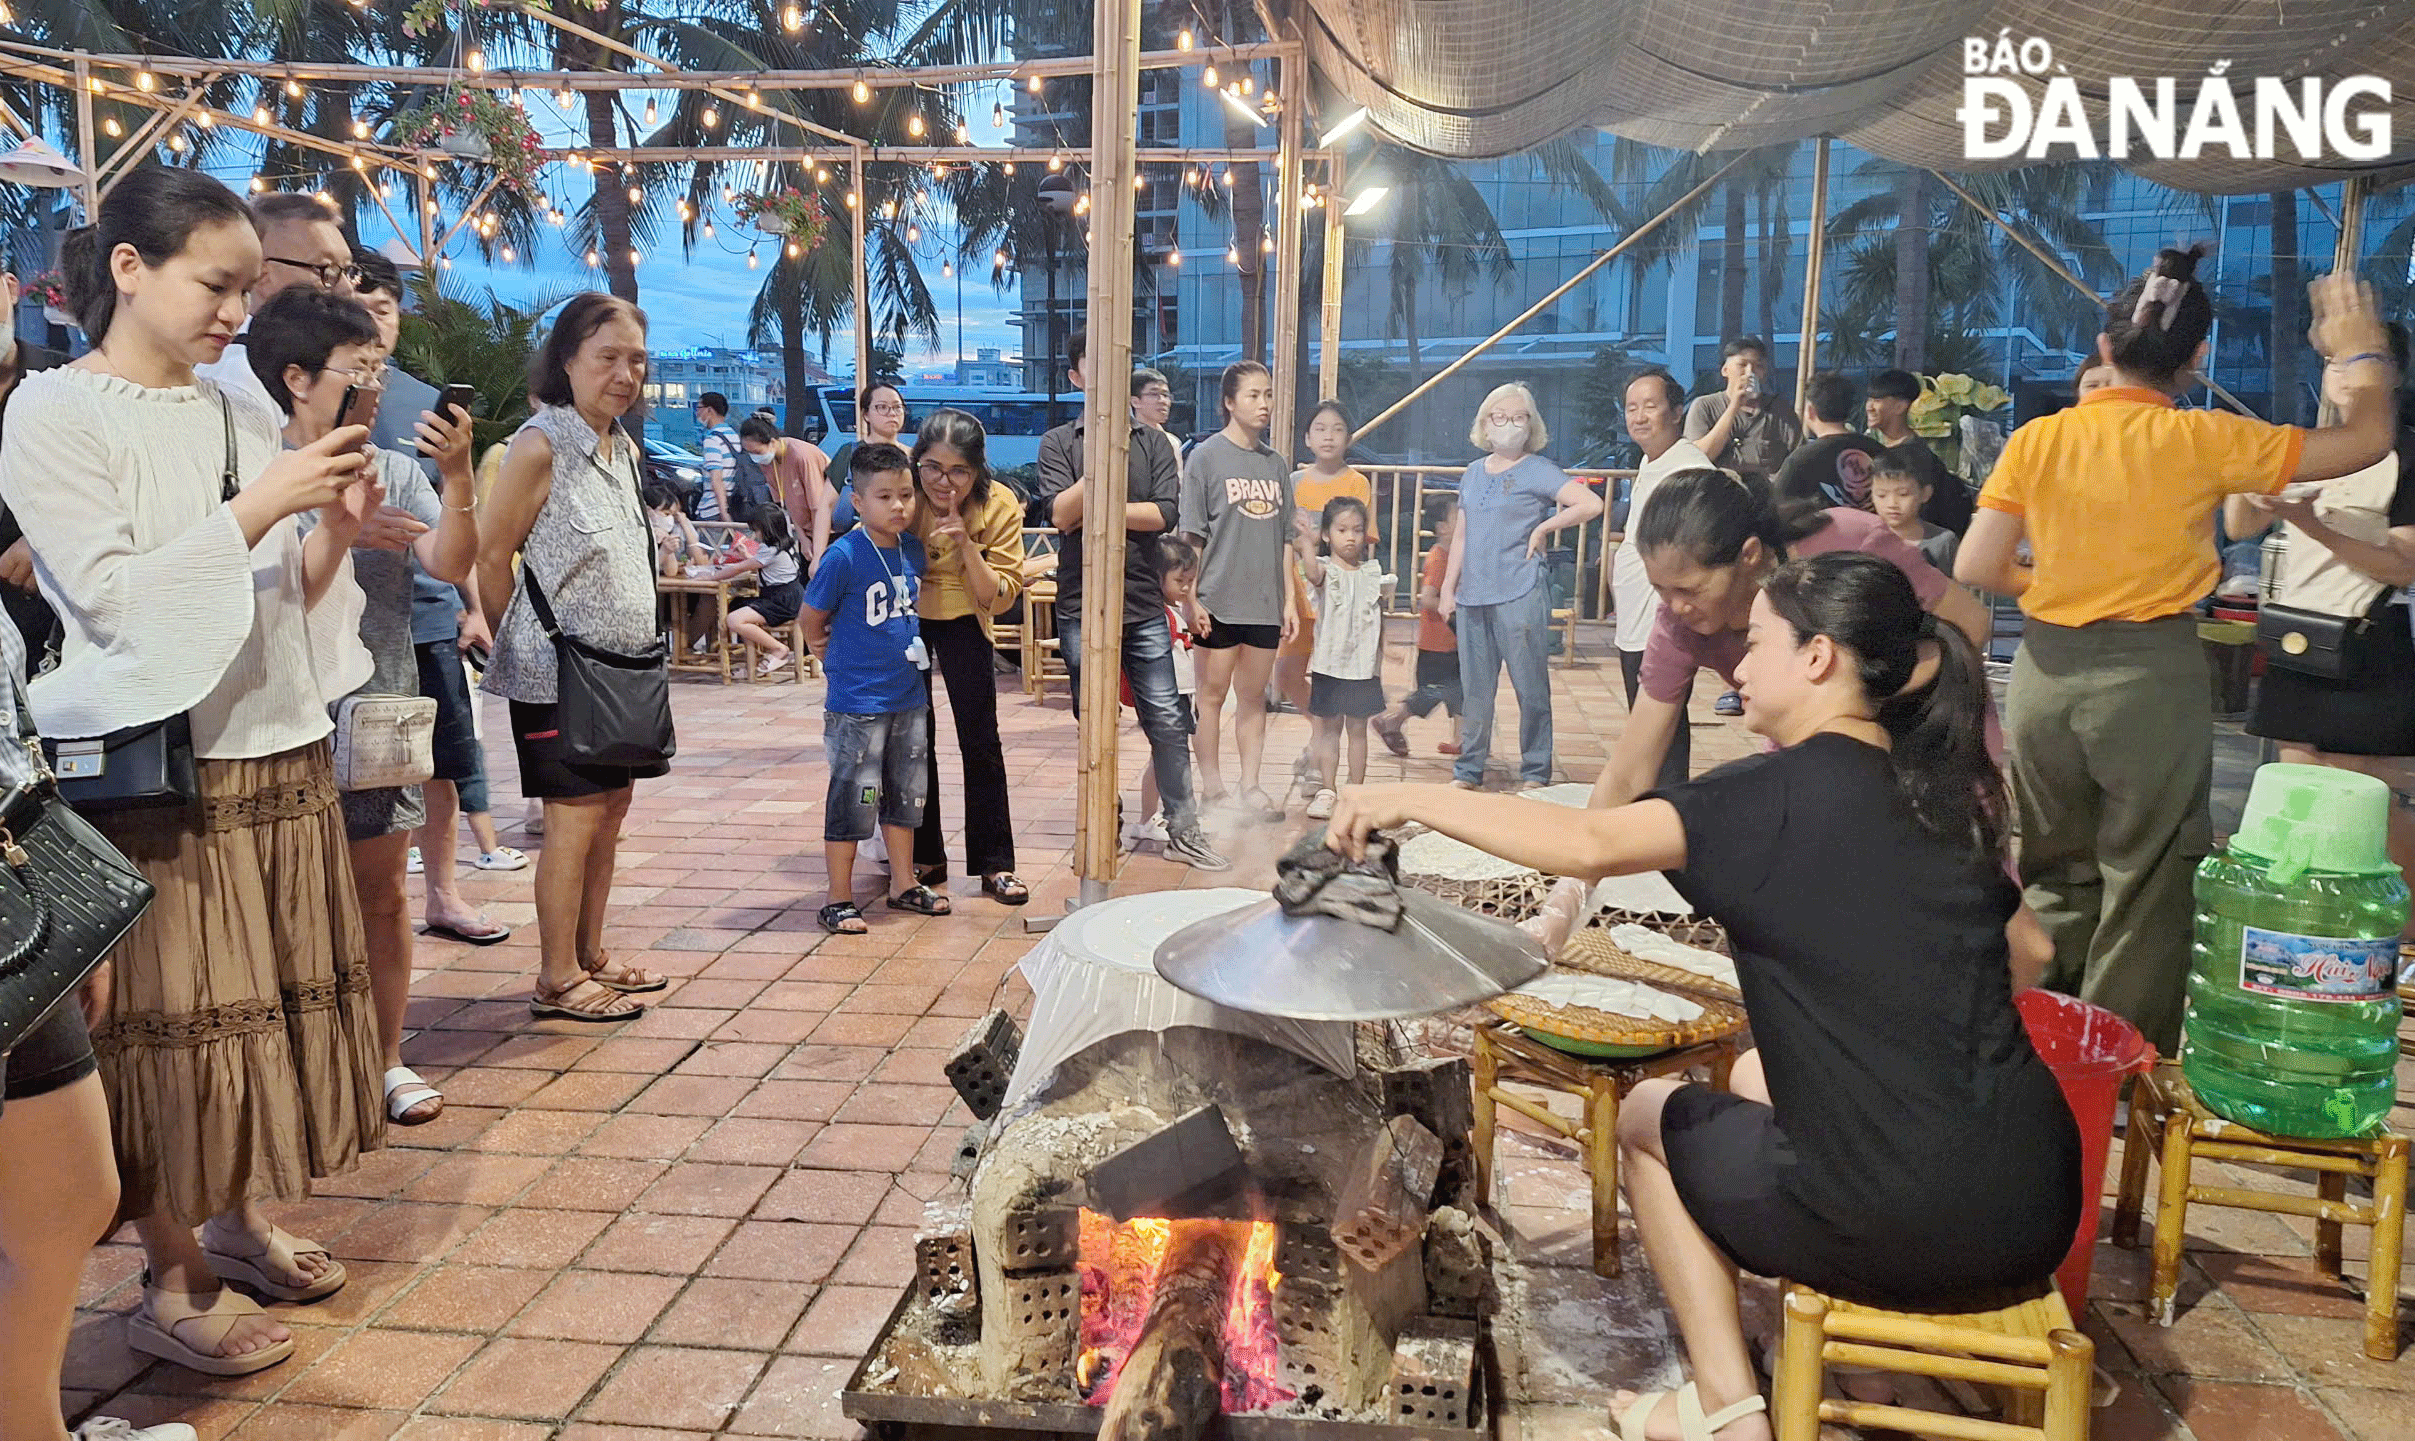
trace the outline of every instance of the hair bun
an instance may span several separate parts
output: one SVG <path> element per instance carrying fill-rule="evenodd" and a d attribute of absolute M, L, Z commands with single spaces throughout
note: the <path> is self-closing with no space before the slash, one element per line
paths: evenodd
<path fill-rule="evenodd" d="M 2171 277 L 2184 282 L 2194 281 L 2199 262 L 2211 253 L 2211 245 L 2199 240 L 2185 248 L 2167 247 L 2160 250 L 2150 268 L 2151 272 Z"/>

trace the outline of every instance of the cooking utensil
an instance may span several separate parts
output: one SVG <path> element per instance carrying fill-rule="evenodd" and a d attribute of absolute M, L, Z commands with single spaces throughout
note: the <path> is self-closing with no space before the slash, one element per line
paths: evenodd
<path fill-rule="evenodd" d="M 1462 910 L 1421 891 L 1403 888 L 1406 912 L 1394 932 L 1325 917 L 1290 917 L 1272 900 L 1194 922 L 1167 938 L 1155 951 L 1155 968 L 1166 981 L 1193 995 L 1232 1009 L 1303 1020 L 1361 1021 L 1428 1015 L 1482 1002 L 1531 981 L 1548 967 L 1540 944 L 1512 926 Z"/>

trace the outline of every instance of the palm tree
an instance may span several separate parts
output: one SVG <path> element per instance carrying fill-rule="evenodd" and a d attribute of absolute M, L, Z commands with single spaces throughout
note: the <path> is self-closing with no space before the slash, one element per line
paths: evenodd
<path fill-rule="evenodd" d="M 475 386 L 479 402 L 474 426 L 479 448 L 509 436 L 528 415 L 526 357 L 535 349 L 544 317 L 568 295 L 547 295 L 521 306 L 506 301 L 488 289 L 482 304 L 446 287 L 436 275 L 422 274 L 415 282 L 418 292 L 416 308 L 404 313 L 396 360 L 408 372 L 438 386 L 460 383 Z"/>

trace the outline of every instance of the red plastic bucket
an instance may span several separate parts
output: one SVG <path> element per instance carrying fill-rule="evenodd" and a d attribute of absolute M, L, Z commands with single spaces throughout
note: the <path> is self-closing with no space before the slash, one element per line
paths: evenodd
<path fill-rule="evenodd" d="M 2154 1066 L 2157 1051 L 2123 1016 L 2073 997 L 2033 987 L 2015 998 L 2034 1046 L 2059 1082 L 2076 1121 L 2082 1144 L 2083 1199 L 2081 1220 L 2073 1246 L 2056 1273 L 2057 1284 L 2074 1316 L 2084 1316 L 2117 1099 L 2124 1080 Z"/>

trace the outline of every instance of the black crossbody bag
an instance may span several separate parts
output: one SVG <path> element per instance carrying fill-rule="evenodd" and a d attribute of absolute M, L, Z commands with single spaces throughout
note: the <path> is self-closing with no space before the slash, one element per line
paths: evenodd
<path fill-rule="evenodd" d="M 520 573 L 536 619 L 554 647 L 557 663 L 557 721 L 563 758 L 570 763 L 637 769 L 660 766 L 676 755 L 676 739 L 669 697 L 668 649 L 659 638 L 642 652 L 629 653 L 594 644 L 567 633 L 557 620 L 532 565 L 524 558 Z M 635 491 L 631 494 L 651 555 L 652 531 Z M 590 463 L 618 483 L 619 478 L 590 457 Z"/>
<path fill-rule="evenodd" d="M 40 742 L 60 798 L 78 810 L 90 814 L 195 805 L 199 799 L 197 772 L 188 713 L 179 713 L 155 722 L 125 728 L 92 738 Z M 232 501 L 239 492 L 237 446 L 229 402 L 220 395 L 225 454 L 220 483 L 220 503 Z"/>

